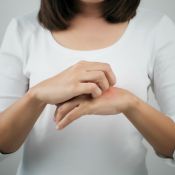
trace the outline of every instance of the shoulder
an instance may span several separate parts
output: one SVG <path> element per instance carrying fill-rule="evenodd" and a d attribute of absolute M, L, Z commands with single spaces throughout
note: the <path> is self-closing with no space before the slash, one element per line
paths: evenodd
<path fill-rule="evenodd" d="M 137 10 L 137 16 L 136 14 L 137 21 L 143 24 L 152 25 L 153 25 L 159 22 L 161 19 L 165 14 L 161 12 L 158 11 L 145 8 L 139 7 Z"/>
<path fill-rule="evenodd" d="M 166 27 L 166 24 L 169 27 L 174 25 L 174 23 L 170 17 L 165 13 L 158 11 L 144 8 L 140 7 L 139 7 L 137 11 L 137 14 L 134 19 L 137 25 L 136 25 L 139 29 L 144 30 L 153 31 L 157 29 L 158 28 Z"/>
<path fill-rule="evenodd" d="M 22 16 L 17 16 L 13 18 L 12 19 L 9 25 L 10 27 L 11 25 L 11 27 L 16 29 L 16 31 L 20 32 L 21 35 L 25 35 L 32 34 L 39 31 L 43 29 L 43 27 L 39 24 L 37 16 L 38 16 L 38 12 L 37 10 L 35 11 L 30 12 L 32 13 L 28 13 Z"/>
<path fill-rule="evenodd" d="M 12 18 L 7 28 L 3 38 L 3 41 L 0 48 L 0 52 L 3 53 L 9 53 L 12 55 L 17 55 L 15 56 L 21 58 L 22 61 L 28 57 L 28 51 L 30 48 L 31 44 L 35 43 L 36 42 L 32 42 L 34 38 L 37 39 L 39 34 L 42 33 L 43 29 L 43 28 L 39 23 L 37 19 L 37 11 L 34 11 L 34 12 L 26 14 L 25 15 Z"/>
<path fill-rule="evenodd" d="M 154 71 L 156 67 L 156 70 L 160 69 L 161 69 L 161 67 L 165 65 L 165 66 L 167 70 L 168 65 L 166 64 L 173 65 L 173 60 L 172 58 L 174 57 L 175 43 L 175 25 L 173 20 L 165 13 L 148 9 L 139 8 L 137 12 L 137 14 L 134 20 L 135 20 L 135 24 L 136 32 L 140 32 L 140 33 L 145 44 L 150 48 L 151 56 L 149 59 L 148 66 L 148 72 L 149 76 L 153 81 Z M 161 72 L 159 71 L 161 70 L 157 71 L 157 72 Z"/>

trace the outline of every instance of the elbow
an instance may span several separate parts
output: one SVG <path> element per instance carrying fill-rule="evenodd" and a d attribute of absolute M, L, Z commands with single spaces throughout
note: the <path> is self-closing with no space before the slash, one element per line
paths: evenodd
<path fill-rule="evenodd" d="M 14 145 L 16 144 L 10 139 L 9 135 L 10 135 L 8 131 L 9 131 L 7 127 L 4 124 L 3 126 L 3 122 L 0 121 L 0 153 L 5 154 L 10 154 L 15 152 L 20 148 L 16 146 L 18 145 Z M 1 117 L 2 113 L 3 112 L 0 112 L 0 119 L 2 116 Z"/>
<path fill-rule="evenodd" d="M 170 152 L 172 153 L 166 152 L 162 152 L 158 151 L 160 152 L 156 151 L 156 154 L 161 157 L 167 158 L 174 159 L 173 155 L 174 151 Z"/>
<path fill-rule="evenodd" d="M 11 154 L 16 152 L 19 148 L 16 147 L 12 145 L 0 142 L 0 153 L 5 154 Z"/>
<path fill-rule="evenodd" d="M 11 154 L 16 152 L 17 151 L 12 151 L 8 150 L 4 149 L 6 150 L 0 149 L 0 153 L 5 155 L 6 154 Z"/>
<path fill-rule="evenodd" d="M 9 138 L 7 134 L 2 134 L 5 132 L 2 132 L 1 128 L 0 130 L 0 139 L 1 137 L 0 142 L 0 153 L 5 154 L 10 154 L 15 152 L 20 148 L 14 143 L 16 142 L 14 142 Z"/>
<path fill-rule="evenodd" d="M 0 153 L 5 154 L 10 154 L 15 152 L 19 149 L 16 145 L 11 142 L 6 138 L 2 138 L 1 136 L 0 143 Z"/>
<path fill-rule="evenodd" d="M 155 151 L 157 155 L 167 158 L 172 158 L 173 160 L 173 156 L 175 149 L 175 143 L 173 144 L 168 144 L 161 146 L 158 148 L 154 148 Z"/>

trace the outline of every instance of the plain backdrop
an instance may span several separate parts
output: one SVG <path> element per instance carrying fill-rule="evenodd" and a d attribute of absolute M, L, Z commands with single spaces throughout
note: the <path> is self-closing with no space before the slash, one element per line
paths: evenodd
<path fill-rule="evenodd" d="M 39 7 L 39 0 L 0 0 L 0 43 L 1 43 L 5 30 L 11 18 L 15 16 L 19 16 L 27 13 L 30 12 Z M 172 167 L 167 165 L 159 158 L 155 155 L 151 147 L 148 143 L 145 142 L 148 148 L 147 163 L 147 164 L 149 171 L 149 175 L 175 175 L 175 167 Z M 142 0 L 141 6 L 143 6 L 147 8 L 154 9 L 159 11 L 164 12 L 167 14 L 175 21 L 175 0 Z M 4 161 L 0 162 L 0 175 L 14 175 L 16 174 L 16 170 L 21 156 L 22 151 L 22 147 L 21 149 L 4 160 Z M 150 90 L 150 104 L 154 105 L 155 108 L 159 109 L 152 92 Z"/>

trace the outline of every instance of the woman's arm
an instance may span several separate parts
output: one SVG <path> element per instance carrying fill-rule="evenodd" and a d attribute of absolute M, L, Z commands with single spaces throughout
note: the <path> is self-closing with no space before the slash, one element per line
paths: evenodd
<path fill-rule="evenodd" d="M 0 50 L 0 121 L 0 152 L 9 153 L 16 151 L 21 145 L 29 132 L 32 128 L 35 122 L 46 105 L 47 104 L 58 104 L 81 94 L 91 94 L 94 98 L 100 95 L 102 91 L 115 84 L 116 78 L 109 64 L 105 63 L 81 61 L 58 74 L 46 80 L 39 83 L 34 87 L 33 87 L 27 92 L 29 84 L 29 77 L 23 72 L 29 62 L 26 52 L 30 36 L 33 30 L 21 18 L 13 19 L 10 23 L 5 34 Z"/>
<path fill-rule="evenodd" d="M 157 152 L 168 157 L 172 157 L 172 154 L 175 149 L 175 123 L 169 117 L 175 117 L 175 77 L 174 79 L 175 71 L 175 26 L 173 21 L 167 16 L 163 15 L 160 20 L 156 25 L 150 37 L 153 43 L 154 43 L 153 54 L 148 64 L 148 70 L 147 74 L 150 79 L 150 84 L 152 88 L 155 98 L 158 103 L 160 108 L 160 112 L 144 102 L 133 95 L 129 95 L 129 98 L 126 99 L 122 94 L 129 94 L 126 92 L 122 93 L 123 90 L 118 88 L 111 91 L 100 97 L 98 101 L 83 102 L 76 104 L 75 100 L 74 100 L 75 106 L 80 105 L 74 109 L 69 110 L 67 106 L 74 106 L 74 104 L 69 103 L 64 105 L 60 108 L 61 110 L 58 109 L 57 121 L 59 122 L 59 126 L 64 127 L 73 120 L 87 113 L 92 114 L 96 113 L 99 114 L 109 114 L 119 108 L 119 112 L 123 112 L 132 123 L 151 144 Z M 130 100 L 130 107 L 126 110 L 121 109 L 121 106 L 125 106 Z M 60 123 L 59 120 L 64 117 Z M 85 103 L 87 105 L 82 105 Z M 108 96 L 106 99 L 106 95 Z"/>
<path fill-rule="evenodd" d="M 155 109 L 127 90 L 115 87 L 111 87 L 106 91 L 102 95 L 95 99 L 89 98 L 91 97 L 81 96 L 79 97 L 64 103 L 57 110 L 55 115 L 56 117 L 56 122 L 59 128 L 62 129 L 76 119 L 82 116 L 87 114 L 108 115 L 123 113 L 133 124 L 135 126 L 154 148 L 156 152 L 167 157 L 172 157 L 173 153 L 175 149 L 175 125 L 173 121 L 162 113 Z"/>
<path fill-rule="evenodd" d="M 81 94 L 91 94 L 94 98 L 99 96 L 102 92 L 101 89 L 105 90 L 111 85 L 115 84 L 115 76 L 110 66 L 104 63 L 94 62 L 81 61 L 71 66 L 60 73 L 50 78 L 39 83 L 33 87 L 20 99 L 15 103 L 0 114 L 0 151 L 7 153 L 16 151 L 22 144 L 27 136 L 29 132 L 32 128 L 35 122 L 46 105 L 47 104 L 53 104 L 53 105 L 61 103 Z M 5 84 L 8 82 L 4 82 Z"/>
<path fill-rule="evenodd" d="M 127 110 L 123 111 L 126 116 L 141 133 L 154 148 L 156 152 L 167 157 L 172 157 L 173 153 L 175 149 L 175 124 L 169 117 L 162 113 L 157 110 L 151 106 L 135 96 L 132 96 L 129 101 L 130 101 L 129 105 Z"/>
<path fill-rule="evenodd" d="M 3 153 L 11 153 L 16 151 L 22 144 L 38 118 L 40 114 L 46 105 L 46 104 L 36 99 L 32 92 L 28 91 L 24 96 L 10 107 L 1 113 L 0 114 L 0 152 Z"/>

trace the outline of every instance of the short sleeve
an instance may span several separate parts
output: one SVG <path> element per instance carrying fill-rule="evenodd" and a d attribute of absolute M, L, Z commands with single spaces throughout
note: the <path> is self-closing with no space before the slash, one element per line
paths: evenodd
<path fill-rule="evenodd" d="M 164 15 L 161 19 L 156 28 L 154 32 L 155 38 L 154 44 L 155 48 L 154 49 L 154 58 L 153 58 L 149 68 L 149 76 L 151 80 L 152 88 L 152 89 L 161 111 L 169 117 L 175 122 L 175 25 L 171 19 L 166 15 Z M 175 166 L 175 150 L 174 152 L 174 160 L 172 159 L 168 159 L 164 158 L 166 162 L 167 162 L 172 165 Z M 163 158 L 163 156 L 159 155 L 159 157 Z"/>
<path fill-rule="evenodd" d="M 18 19 L 12 19 L 7 28 L 0 50 L 0 112 L 4 111 L 4 110 L 24 95 L 28 88 L 28 79 L 23 73 L 23 66 L 25 62 L 25 55 L 23 51 L 22 37 L 22 33 L 20 29 L 20 26 L 17 20 Z M 0 154 L 0 160 L 6 157 L 7 155 Z"/>

